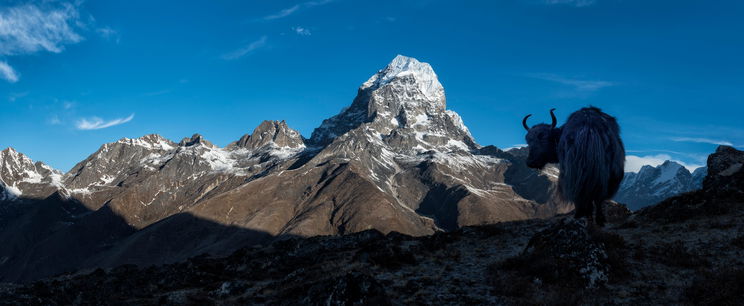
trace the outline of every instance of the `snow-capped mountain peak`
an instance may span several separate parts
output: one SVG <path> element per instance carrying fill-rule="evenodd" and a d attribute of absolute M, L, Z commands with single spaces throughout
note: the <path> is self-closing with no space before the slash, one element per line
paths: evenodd
<path fill-rule="evenodd" d="M 0 200 L 5 200 L 16 199 L 22 195 L 25 197 L 37 197 L 45 193 L 54 188 L 61 186 L 62 173 L 59 171 L 41 162 L 35 162 L 25 155 L 10 147 L 0 152 Z"/>
<path fill-rule="evenodd" d="M 702 179 L 705 175 L 706 171 L 704 167 L 696 170 L 694 174 L 682 165 L 673 161 L 665 161 L 662 165 L 656 166 L 645 165 L 637 173 L 631 172 L 626 173 L 618 192 L 614 199 L 619 202 L 626 204 L 632 209 L 637 209 L 657 202 L 672 196 L 701 188 L 702 184 Z"/>
<path fill-rule="evenodd" d="M 436 74 L 431 66 L 427 63 L 423 63 L 414 58 L 401 55 L 397 55 L 385 68 L 379 71 L 363 84 L 360 89 L 365 90 L 371 89 L 373 90 L 390 83 L 394 80 L 411 76 L 415 80 L 415 84 L 423 95 L 430 100 L 438 100 L 444 96 L 444 90 L 438 79 Z"/>
<path fill-rule="evenodd" d="M 412 154 L 433 150 L 444 152 L 461 150 L 468 151 L 479 147 L 475 142 L 459 116 L 454 111 L 446 110 L 446 100 L 444 90 L 431 66 L 409 57 L 399 55 L 384 68 L 376 73 L 360 87 L 359 92 L 352 105 L 344 109 L 337 115 L 326 120 L 313 133 L 311 140 L 315 145 L 325 145 L 352 130 L 359 129 L 373 138 L 380 138 L 397 153 Z"/>
<path fill-rule="evenodd" d="M 661 165 L 659 166 L 660 172 L 657 178 L 652 182 L 655 184 L 662 184 L 670 181 L 676 179 L 680 175 L 685 175 L 679 173 L 684 167 L 678 163 L 671 161 L 666 161 Z"/>

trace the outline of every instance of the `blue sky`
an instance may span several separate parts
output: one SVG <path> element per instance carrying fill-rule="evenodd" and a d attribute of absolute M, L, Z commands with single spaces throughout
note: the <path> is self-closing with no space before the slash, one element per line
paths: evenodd
<path fill-rule="evenodd" d="M 632 167 L 671 158 L 692 167 L 705 164 L 705 157 L 721 143 L 744 147 L 744 1 L 555 0 L 451 1 L 418 0 L 402 1 L 323 0 L 305 1 L 87 1 L 0 1 L 0 148 L 10 147 L 65 171 L 107 142 L 157 133 L 175 141 L 197 132 L 218 145 L 225 145 L 252 131 L 263 119 L 283 119 L 307 137 L 325 119 L 351 103 L 360 84 L 400 53 L 432 64 L 446 90 L 448 107 L 460 114 L 478 142 L 505 148 L 524 143 L 520 119 L 531 112 L 535 121 L 549 120 L 548 109 L 555 107 L 560 120 L 582 106 L 594 105 L 619 118 Z"/>

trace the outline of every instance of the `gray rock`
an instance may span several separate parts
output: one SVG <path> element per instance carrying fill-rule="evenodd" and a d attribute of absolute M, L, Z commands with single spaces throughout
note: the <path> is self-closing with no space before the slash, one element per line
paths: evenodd
<path fill-rule="evenodd" d="M 299 148 L 304 147 L 304 141 L 299 132 L 288 127 L 285 121 L 267 121 L 262 122 L 250 135 L 247 134 L 243 136 L 235 143 L 233 145 L 241 148 L 256 149 L 272 144 L 278 147 Z"/>

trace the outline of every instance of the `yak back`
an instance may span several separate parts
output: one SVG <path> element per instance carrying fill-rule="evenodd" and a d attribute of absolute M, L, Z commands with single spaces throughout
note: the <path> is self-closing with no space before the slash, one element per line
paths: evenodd
<path fill-rule="evenodd" d="M 567 121 L 562 127 L 562 131 L 558 146 L 558 155 L 560 164 L 559 185 L 559 190 L 563 198 L 572 202 L 576 205 L 577 211 L 591 208 L 586 206 L 595 202 L 599 203 L 614 196 L 618 189 L 624 175 L 624 167 L 625 153 L 623 144 L 620 138 L 620 130 L 616 120 L 596 107 L 587 107 L 579 110 L 570 115 Z"/>

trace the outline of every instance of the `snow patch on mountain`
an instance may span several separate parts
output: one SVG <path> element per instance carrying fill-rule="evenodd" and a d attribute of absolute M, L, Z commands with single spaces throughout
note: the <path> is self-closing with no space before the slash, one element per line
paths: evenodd
<path fill-rule="evenodd" d="M 22 191 L 14 185 L 8 185 L 0 179 L 0 187 L 4 188 L 3 189 L 1 194 L 0 192 L 0 200 L 11 200 L 11 201 L 16 199 L 22 195 Z"/>
<path fill-rule="evenodd" d="M 39 173 L 30 169 L 27 169 L 23 170 L 24 177 L 21 182 L 25 182 L 34 184 L 38 184 L 42 182 L 43 176 Z"/>
<path fill-rule="evenodd" d="M 306 147 L 303 145 L 299 147 L 294 147 L 286 146 L 280 147 L 275 144 L 269 145 L 268 154 L 278 159 L 283 160 L 288 159 L 297 155 L 305 151 Z"/>
<path fill-rule="evenodd" d="M 132 139 L 128 138 L 122 138 L 115 143 L 120 144 L 129 145 L 142 147 L 146 149 L 151 150 L 171 151 L 175 149 L 174 143 L 157 134 L 152 134 L 137 138 Z"/>
<path fill-rule="evenodd" d="M 653 184 L 660 184 L 665 183 L 673 179 L 677 176 L 679 171 L 684 167 L 676 162 L 666 162 L 660 166 L 661 172 L 659 176 L 653 181 Z"/>
<path fill-rule="evenodd" d="M 208 148 L 202 152 L 200 156 L 202 160 L 206 162 L 210 167 L 212 171 L 219 172 L 228 172 L 237 173 L 235 170 L 235 166 L 237 162 L 231 155 L 230 153 L 222 149 L 218 148 Z"/>

